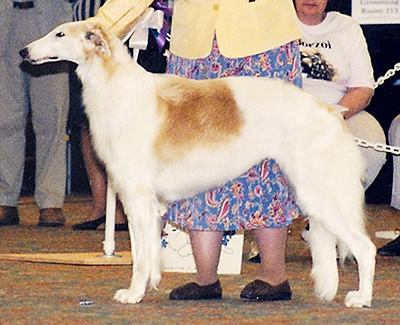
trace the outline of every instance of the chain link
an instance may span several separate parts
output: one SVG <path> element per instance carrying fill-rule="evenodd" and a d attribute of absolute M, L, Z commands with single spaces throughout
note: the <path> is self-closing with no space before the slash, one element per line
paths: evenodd
<path fill-rule="evenodd" d="M 355 138 L 355 140 L 358 146 L 366 148 L 372 148 L 377 151 L 382 152 L 390 153 L 394 155 L 400 155 L 400 147 L 392 146 L 384 144 L 376 143 L 377 144 L 372 144 L 365 140 L 357 138 Z"/>
<path fill-rule="evenodd" d="M 395 64 L 394 68 L 388 70 L 385 74 L 385 75 L 378 78 L 374 85 L 374 89 L 381 85 L 387 80 L 391 77 L 398 71 L 400 71 L 400 62 L 399 62 Z"/>
<path fill-rule="evenodd" d="M 377 144 L 372 144 L 365 140 L 357 138 L 355 138 L 357 145 L 366 148 L 372 148 L 377 151 L 382 152 L 390 153 L 394 155 L 400 155 L 400 147 L 392 146 L 384 144 L 376 143 Z M 385 74 L 385 75 L 378 78 L 374 85 L 374 89 L 375 89 L 379 86 L 384 84 L 384 82 L 393 76 L 396 72 L 400 71 L 400 62 L 399 62 L 394 65 L 394 68 L 388 70 Z"/>

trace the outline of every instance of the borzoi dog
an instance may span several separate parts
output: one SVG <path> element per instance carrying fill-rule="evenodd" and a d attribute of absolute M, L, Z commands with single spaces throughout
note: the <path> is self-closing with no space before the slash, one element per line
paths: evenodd
<path fill-rule="evenodd" d="M 96 152 L 105 165 L 113 187 L 120 197 L 128 217 L 133 263 L 133 273 L 130 288 L 117 291 L 114 298 L 121 303 L 138 303 L 144 297 L 147 285 L 156 288 L 161 278 L 160 202 L 179 200 L 223 183 L 238 176 L 267 157 L 275 158 L 294 187 L 299 206 L 310 219 L 311 232 L 309 242 L 313 260 L 312 275 L 314 279 L 316 296 L 329 302 L 337 294 L 338 274 L 335 248 L 339 242 L 345 244 L 358 263 L 360 283 L 358 291 L 348 292 L 345 305 L 356 307 L 371 306 L 375 260 L 375 247 L 365 232 L 362 180 L 365 168 L 361 153 L 339 114 L 300 89 L 269 78 L 234 77 L 217 80 L 195 81 L 171 75 L 157 75 L 146 72 L 133 61 L 120 40 L 88 22 L 75 22 L 61 25 L 42 38 L 30 44 L 20 52 L 22 57 L 34 64 L 66 60 L 78 64 L 76 70 L 83 84 L 83 96 Z"/>

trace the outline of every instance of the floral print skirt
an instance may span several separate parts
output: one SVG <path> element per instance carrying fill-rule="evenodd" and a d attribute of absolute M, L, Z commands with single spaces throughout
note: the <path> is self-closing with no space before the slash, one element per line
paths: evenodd
<path fill-rule="evenodd" d="M 266 159 L 237 178 L 219 187 L 214 188 L 190 198 L 170 203 L 164 219 L 188 230 L 221 231 L 251 230 L 261 228 L 278 228 L 291 225 L 293 218 L 300 216 L 300 211 L 295 201 L 295 197 L 288 181 L 275 161 L 271 159 Z M 276 78 L 280 78 L 301 87 L 301 73 L 298 47 L 296 43 L 292 42 L 273 50 L 244 58 L 232 59 L 224 57 L 220 54 L 215 38 L 210 55 L 203 59 L 189 60 L 171 54 L 168 63 L 168 73 L 174 74 L 191 79 L 212 79 L 230 76 L 252 76 Z"/>

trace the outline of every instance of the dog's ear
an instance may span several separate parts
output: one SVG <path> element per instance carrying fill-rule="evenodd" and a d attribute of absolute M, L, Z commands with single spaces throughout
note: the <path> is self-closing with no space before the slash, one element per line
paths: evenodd
<path fill-rule="evenodd" d="M 97 28 L 94 28 L 86 33 L 85 38 L 93 44 L 96 51 L 105 54 L 109 56 L 112 54 L 108 45 L 108 39 L 101 29 Z"/>

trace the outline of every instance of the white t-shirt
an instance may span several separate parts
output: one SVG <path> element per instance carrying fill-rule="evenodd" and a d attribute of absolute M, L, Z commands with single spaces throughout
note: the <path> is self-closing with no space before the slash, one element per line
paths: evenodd
<path fill-rule="evenodd" d="M 300 42 L 300 49 L 302 56 L 302 66 L 303 88 L 322 100 L 332 105 L 337 104 L 346 93 L 348 87 L 364 87 L 373 88 L 374 84 L 373 70 L 365 39 L 360 26 L 354 19 L 346 15 L 336 12 L 328 12 L 326 17 L 323 22 L 318 25 L 311 26 L 306 25 L 299 21 L 299 25 L 302 32 L 303 36 Z"/>

